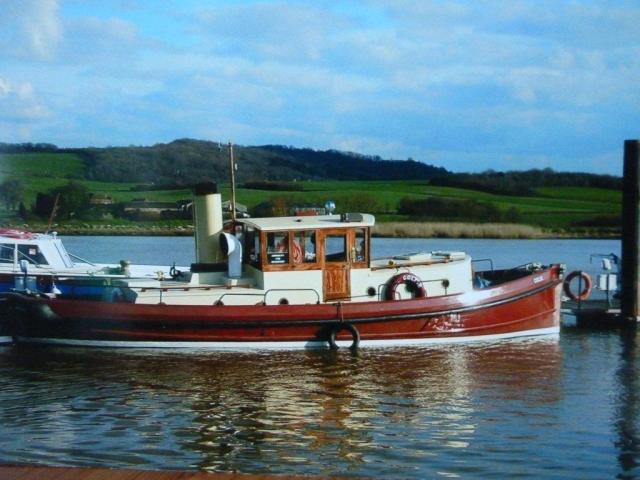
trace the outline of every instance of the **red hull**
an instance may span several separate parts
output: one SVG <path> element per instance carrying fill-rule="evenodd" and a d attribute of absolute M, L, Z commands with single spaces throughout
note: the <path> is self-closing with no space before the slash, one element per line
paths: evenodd
<path fill-rule="evenodd" d="M 339 327 L 350 324 L 356 328 L 363 343 L 421 343 L 428 341 L 505 337 L 557 331 L 559 327 L 560 291 L 561 285 L 559 268 L 555 266 L 491 288 L 476 290 L 465 294 L 397 301 L 307 305 L 239 306 L 181 306 L 177 305 L 113 303 L 82 300 L 47 299 L 36 301 L 38 313 L 18 318 L 16 335 L 20 340 L 70 343 L 101 344 L 119 346 L 129 343 L 153 346 L 193 343 L 197 346 L 213 343 L 230 346 L 239 343 L 278 344 L 297 343 L 326 345 L 331 331 L 339 330 L 338 339 L 351 340 L 352 333 Z"/>

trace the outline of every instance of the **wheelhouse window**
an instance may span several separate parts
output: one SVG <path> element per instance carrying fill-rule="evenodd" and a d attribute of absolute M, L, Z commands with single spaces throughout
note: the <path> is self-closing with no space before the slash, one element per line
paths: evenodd
<path fill-rule="evenodd" d="M 277 265 L 289 263 L 289 232 L 268 232 L 266 236 L 267 250 L 267 263 Z"/>
<path fill-rule="evenodd" d="M 260 266 L 260 256 L 261 252 L 260 243 L 260 237 L 259 232 L 255 230 L 255 228 L 249 226 L 245 226 L 244 235 L 243 234 L 244 243 L 243 252 L 244 258 L 244 262 L 256 266 Z"/>
<path fill-rule="evenodd" d="M 355 229 L 355 242 L 353 250 L 352 261 L 356 263 L 365 263 L 368 261 L 367 256 L 368 248 L 367 244 L 368 240 L 367 229 L 363 228 Z"/>
<path fill-rule="evenodd" d="M 316 263 L 316 235 L 315 231 L 300 231 L 298 232 L 293 232 L 293 246 L 292 255 L 294 264 L 311 263 Z"/>
<path fill-rule="evenodd" d="M 0 263 L 13 263 L 14 259 L 14 254 L 15 244 L 0 244 Z"/>
<path fill-rule="evenodd" d="M 325 237 L 324 249 L 325 255 L 325 262 L 347 262 L 347 235 L 346 234 L 327 234 Z"/>
<path fill-rule="evenodd" d="M 31 263 L 42 265 L 49 265 L 45 257 L 40 250 L 37 245 L 18 245 L 18 260 L 26 259 Z"/>

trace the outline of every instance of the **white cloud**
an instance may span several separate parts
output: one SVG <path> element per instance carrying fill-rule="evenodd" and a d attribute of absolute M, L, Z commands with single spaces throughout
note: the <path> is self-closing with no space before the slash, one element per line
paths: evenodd
<path fill-rule="evenodd" d="M 146 46 L 146 42 L 139 38 L 137 26 L 131 22 L 116 18 L 101 19 L 94 17 L 80 17 L 65 21 L 67 34 L 60 48 L 60 63 L 93 64 L 106 67 L 113 65 L 121 66 L 135 60 L 142 48 Z"/>
<path fill-rule="evenodd" d="M 67 145 L 148 143 L 182 136 L 231 137 L 239 143 L 279 143 L 320 148 L 339 148 L 386 157 L 426 159 L 439 164 L 437 155 L 451 164 L 466 158 L 470 169 L 485 169 L 500 158 L 520 166 L 533 161 L 558 161 L 557 169 L 571 156 L 571 144 L 589 144 L 596 151 L 590 158 L 613 150 L 611 144 L 634 135 L 640 109 L 640 45 L 635 26 L 640 23 L 640 7 L 628 0 L 594 3 L 544 0 L 505 1 L 367 0 L 345 2 L 259 1 L 194 3 L 104 1 L 0 0 L 0 99 L 2 132 L 23 139 L 26 125 L 36 141 L 62 139 Z M 560 142 L 563 152 L 545 158 L 543 152 Z"/>
<path fill-rule="evenodd" d="M 24 123 L 39 120 L 49 115 L 48 109 L 37 99 L 33 87 L 30 83 L 20 83 L 12 82 L 6 79 L 0 78 L 0 119 L 6 121 L 11 121 L 19 123 Z"/>
<path fill-rule="evenodd" d="M 273 2 L 244 5 L 224 6 L 213 8 L 204 8 L 197 11 L 193 20 L 197 33 L 203 37 L 203 46 L 210 51 L 221 53 L 235 52 L 247 58 L 266 58 L 283 62 L 318 61 L 322 59 L 330 37 L 349 25 L 343 17 L 334 15 L 328 11 L 302 4 Z"/>
<path fill-rule="evenodd" d="M 59 14 L 59 8 L 57 0 L 3 0 L 0 10 L 0 52 L 13 56 L 31 58 L 39 60 L 50 60 L 55 56 L 58 45 L 63 35 L 63 30 Z"/>

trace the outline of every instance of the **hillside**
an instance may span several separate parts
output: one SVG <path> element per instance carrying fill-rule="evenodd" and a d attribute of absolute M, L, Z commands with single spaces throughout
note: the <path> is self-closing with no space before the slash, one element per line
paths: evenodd
<path fill-rule="evenodd" d="M 134 182 L 156 184 L 190 184 L 206 178 L 221 183 L 228 183 L 229 161 L 227 145 L 215 142 L 185 139 L 181 139 L 169 143 L 150 146 L 64 149 L 47 144 L 23 145 L 0 144 L 0 153 L 8 154 L 12 157 L 31 153 L 46 154 L 68 154 L 80 159 L 84 165 L 82 175 L 88 180 L 115 182 Z M 280 146 L 246 146 L 235 145 L 234 152 L 238 165 L 237 178 L 239 182 L 257 180 L 285 181 L 302 180 L 387 180 L 417 179 L 424 180 L 449 173 L 445 169 L 410 160 L 384 160 L 380 158 L 333 150 L 323 151 Z"/>
<path fill-rule="evenodd" d="M 540 170 L 521 172 L 487 172 L 479 174 L 453 174 L 443 169 L 411 161 L 386 161 L 378 158 L 333 151 L 322 152 L 278 146 L 236 147 L 239 166 L 237 200 L 249 207 L 251 215 L 265 215 L 265 206 L 322 205 L 330 198 L 336 202 L 339 211 L 367 211 L 375 214 L 380 222 L 457 222 L 476 223 L 501 222 L 527 224 L 558 233 L 568 232 L 580 235 L 615 235 L 619 233 L 621 194 L 619 177 Z M 72 180 L 87 193 L 111 198 L 111 207 L 91 208 L 83 214 L 67 218 L 68 223 L 97 225 L 167 225 L 171 228 L 188 225 L 191 219 L 161 219 L 154 222 L 124 217 L 122 213 L 125 204 L 135 199 L 166 202 L 174 202 L 190 198 L 189 184 L 209 178 L 220 182 L 224 199 L 229 199 L 228 180 L 228 153 L 225 145 L 219 148 L 217 143 L 185 140 L 147 147 L 59 149 L 51 145 L 0 145 L 0 182 L 20 183 L 20 199 L 11 206 L 4 201 L 0 209 L 0 224 L 38 224 L 49 216 L 36 213 L 37 198 L 43 194 L 49 194 L 49 204 L 53 201 L 52 191 L 62 189 Z M 24 204 L 22 220 L 16 207 L 20 201 Z M 52 206 L 45 203 L 42 210 L 49 213 Z"/>

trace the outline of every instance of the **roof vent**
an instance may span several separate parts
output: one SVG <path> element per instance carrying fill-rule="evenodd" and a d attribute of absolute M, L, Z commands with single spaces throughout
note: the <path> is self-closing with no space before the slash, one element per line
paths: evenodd
<path fill-rule="evenodd" d="M 342 213 L 340 217 L 340 221 L 345 223 L 358 222 L 362 222 L 363 220 L 363 215 L 360 213 Z"/>

